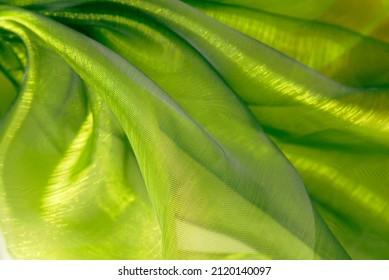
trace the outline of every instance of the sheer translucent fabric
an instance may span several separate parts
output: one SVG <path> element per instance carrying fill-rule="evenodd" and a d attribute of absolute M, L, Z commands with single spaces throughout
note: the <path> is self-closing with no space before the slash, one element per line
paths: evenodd
<path fill-rule="evenodd" d="M 388 1 L 367 1 L 359 7 L 348 0 L 305 1 L 225 0 L 212 1 L 142 0 L 94 1 L 13 0 L 0 2 L 0 225 L 6 249 L 12 258 L 23 259 L 389 259 L 389 74 Z"/>

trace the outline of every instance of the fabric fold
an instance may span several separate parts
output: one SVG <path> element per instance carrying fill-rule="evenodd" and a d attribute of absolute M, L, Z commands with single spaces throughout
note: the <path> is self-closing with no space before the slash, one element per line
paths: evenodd
<path fill-rule="evenodd" d="M 303 64 L 293 57 L 294 46 L 290 46 L 288 56 L 280 52 L 276 41 L 269 46 L 258 41 L 272 42 L 266 34 L 256 37 L 231 17 L 228 10 L 171 0 L 128 1 L 77 1 L 70 3 L 54 1 L 32 1 L 24 8 L 0 5 L 1 48 L 0 68 L 4 73 L 3 83 L 11 82 L 6 91 L 8 103 L 4 106 L 0 127 L 0 226 L 9 252 L 13 258 L 28 259 L 320 259 L 386 258 L 389 246 L 386 240 L 389 222 L 385 214 L 388 206 L 387 177 L 387 92 L 385 88 L 359 87 L 347 82 L 354 74 L 338 79 L 321 72 L 323 68 Z M 251 15 L 231 6 L 243 20 L 252 21 Z M 371 48 L 385 52 L 386 44 L 372 42 Z M 345 46 L 359 36 L 352 33 L 344 37 Z M 266 24 L 279 23 L 286 19 L 271 18 Z M 376 82 L 385 85 L 385 76 L 381 76 Z M 311 30 L 322 27 L 314 23 Z M 12 93 L 12 83 L 18 93 Z"/>

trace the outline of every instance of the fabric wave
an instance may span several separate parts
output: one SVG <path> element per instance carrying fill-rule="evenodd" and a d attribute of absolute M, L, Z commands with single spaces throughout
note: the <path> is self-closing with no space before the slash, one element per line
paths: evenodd
<path fill-rule="evenodd" d="M 357 25 L 358 11 L 351 9 L 345 18 L 330 17 L 334 11 L 339 11 L 350 1 L 303 1 L 298 6 L 288 5 L 287 1 L 180 1 L 176 0 L 118 1 L 49 1 L 0 1 L 0 227 L 9 256 L 19 259 L 387 259 L 389 255 L 389 141 L 389 106 L 386 34 L 382 30 L 386 23 L 386 2 L 371 2 L 371 14 L 363 24 Z"/>

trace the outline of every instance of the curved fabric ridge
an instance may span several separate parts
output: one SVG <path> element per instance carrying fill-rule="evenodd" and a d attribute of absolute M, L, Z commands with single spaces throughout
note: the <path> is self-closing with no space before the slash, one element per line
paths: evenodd
<path fill-rule="evenodd" d="M 25 8 L 0 5 L 0 25 L 6 35 L 0 38 L 0 68 L 3 72 L 0 83 L 8 86 L 2 98 L 0 136 L 0 225 L 9 251 L 13 258 L 32 259 L 316 259 L 388 258 L 389 246 L 386 237 L 389 233 L 388 206 L 388 124 L 385 60 L 375 66 L 373 51 L 380 55 L 386 52 L 387 44 L 335 27 L 311 22 L 305 36 L 317 32 L 330 49 L 342 37 L 339 51 L 317 60 L 314 53 L 299 57 L 299 51 L 306 46 L 282 45 L 273 37 L 282 32 L 286 42 L 293 41 L 294 28 L 284 29 L 296 19 L 278 15 L 246 10 L 234 6 L 198 4 L 194 7 L 176 0 L 151 1 L 75 1 L 70 3 L 54 1 L 9 1 Z M 358 63 L 364 49 L 370 56 L 366 67 Z M 308 38 L 306 44 L 315 44 L 323 53 L 322 41 Z M 344 75 L 351 62 L 359 66 Z M 267 28 L 277 31 L 256 33 Z"/>
<path fill-rule="evenodd" d="M 355 87 L 387 87 L 388 78 L 386 69 L 389 64 L 385 55 L 389 48 L 387 44 L 335 25 L 329 25 L 328 23 L 314 22 L 303 19 L 299 19 L 246 8 L 219 4 L 211 2 L 187 1 L 192 5 L 218 20 L 293 58 L 329 77 L 343 84 Z M 377 57 L 381 58 L 378 62 Z"/>
<path fill-rule="evenodd" d="M 231 5 L 237 7 L 243 7 L 252 10 L 264 11 L 283 16 L 286 16 L 311 21 L 315 21 L 334 25 L 355 31 L 361 34 L 367 35 L 373 38 L 388 42 L 388 37 L 387 30 L 389 22 L 387 18 L 389 14 L 389 0 L 374 0 L 366 2 L 360 2 L 357 6 L 353 0 L 324 0 L 319 2 L 312 0 L 305 0 L 297 2 L 290 0 L 279 0 L 275 1 L 257 0 L 202 0 L 197 2 L 208 4 L 216 4 Z M 193 0 L 184 0 L 195 4 Z"/>

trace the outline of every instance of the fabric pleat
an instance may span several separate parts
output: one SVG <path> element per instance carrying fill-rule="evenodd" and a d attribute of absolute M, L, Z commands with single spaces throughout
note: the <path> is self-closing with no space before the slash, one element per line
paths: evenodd
<path fill-rule="evenodd" d="M 358 7 L 348 0 L 302 1 L 226 0 L 209 1 L 175 0 L 12 0 L 0 2 L 0 229 L 7 254 L 18 259 L 389 259 L 389 72 L 388 46 L 389 1 L 369 1 Z"/>

